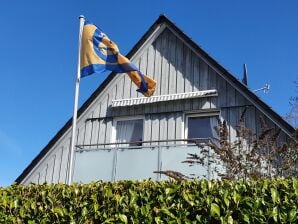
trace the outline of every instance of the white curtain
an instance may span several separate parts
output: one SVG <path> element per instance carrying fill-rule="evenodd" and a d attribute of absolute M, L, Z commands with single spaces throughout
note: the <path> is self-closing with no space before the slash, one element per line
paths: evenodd
<path fill-rule="evenodd" d="M 210 124 L 212 136 L 209 136 L 213 138 L 218 138 L 217 132 L 216 129 L 218 125 L 218 122 L 217 117 L 213 116 L 215 117 L 210 117 Z"/>
<path fill-rule="evenodd" d="M 116 130 L 117 142 L 122 142 L 120 143 L 126 142 L 130 142 L 132 138 L 133 133 L 135 124 L 135 121 L 133 120 L 127 120 L 123 121 L 118 121 L 117 124 Z M 120 145 L 123 146 L 129 146 L 127 145 Z"/>

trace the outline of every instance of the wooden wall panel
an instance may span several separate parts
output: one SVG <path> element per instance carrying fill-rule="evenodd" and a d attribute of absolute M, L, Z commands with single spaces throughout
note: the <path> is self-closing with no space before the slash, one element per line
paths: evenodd
<path fill-rule="evenodd" d="M 159 116 L 159 140 L 167 140 L 168 132 L 168 125 L 167 114 L 163 114 Z M 160 144 L 168 144 L 164 142 L 162 143 Z"/>
<path fill-rule="evenodd" d="M 185 53 L 183 54 L 185 55 L 183 59 L 184 63 L 184 70 L 185 74 L 184 81 L 184 86 L 185 84 L 184 91 L 187 92 L 192 92 L 193 90 L 193 80 L 194 80 L 192 59 L 193 55 L 192 51 L 187 47 L 184 50 Z"/>
<path fill-rule="evenodd" d="M 184 87 L 184 91 L 187 92 L 192 92 L 193 90 L 193 82 L 194 78 L 193 71 L 193 66 L 192 62 L 193 62 L 192 58 L 193 56 L 192 51 L 188 48 L 186 48 L 185 51 L 184 63 L 185 67 L 184 71 L 185 71 Z M 192 106 L 192 100 L 188 100 L 184 102 L 184 106 L 185 110 L 191 110 Z"/>
<path fill-rule="evenodd" d="M 46 181 L 46 177 L 48 166 L 48 164 L 45 164 L 45 165 L 41 171 L 40 172 L 39 177 L 38 184 L 44 184 Z"/>
<path fill-rule="evenodd" d="M 93 120 L 91 120 L 92 124 L 91 138 L 90 143 L 93 145 L 98 143 L 99 129 L 99 118 L 98 120 L 100 113 L 100 106 L 97 106 L 94 111 L 93 114 Z"/>
<path fill-rule="evenodd" d="M 38 184 L 39 178 L 39 173 L 35 173 L 37 174 L 31 179 L 30 183 L 32 183 Z M 29 183 L 25 183 L 28 184 L 29 184 Z"/>
<path fill-rule="evenodd" d="M 167 138 L 168 140 L 172 140 L 176 138 L 176 123 L 177 113 L 170 113 L 168 114 L 167 123 L 168 123 L 167 126 L 168 130 L 167 128 Z M 173 143 L 172 141 L 171 143 Z"/>
<path fill-rule="evenodd" d="M 128 76 L 129 75 L 123 74 L 122 74 L 124 77 L 123 88 L 122 86 L 123 90 L 123 98 L 130 98 L 131 89 L 132 85 L 132 81 L 131 80 Z"/>
<path fill-rule="evenodd" d="M 108 108 L 109 96 L 110 98 L 109 94 L 104 94 L 106 95 L 102 97 L 101 107 L 100 116 L 101 117 L 106 117 Z"/>
<path fill-rule="evenodd" d="M 229 111 L 229 118 L 228 125 L 230 138 L 230 142 L 235 142 L 236 138 L 236 127 L 238 123 L 238 118 L 239 110 L 236 108 L 230 108 Z"/>
<path fill-rule="evenodd" d="M 113 119 L 111 118 L 107 118 L 106 126 L 105 139 L 105 143 L 111 143 L 111 142 L 115 140 L 110 137 L 112 137 L 112 133 Z"/>
<path fill-rule="evenodd" d="M 226 91 L 225 93 L 224 93 L 226 97 L 226 105 L 223 106 L 236 106 L 236 92 L 235 88 L 234 88 L 228 83 L 227 82 Z"/>
<path fill-rule="evenodd" d="M 202 90 L 206 90 L 210 89 L 207 87 L 209 87 L 208 80 L 208 65 L 204 62 L 201 60 L 200 63 L 200 73 L 199 71 L 200 79 L 200 88 L 199 88 L 202 92 Z"/>
<path fill-rule="evenodd" d="M 155 42 L 154 44 L 155 50 L 155 60 L 154 65 L 155 63 L 154 70 L 154 76 L 153 76 L 155 80 L 159 80 L 158 81 L 156 86 L 155 95 L 160 95 L 161 89 L 161 81 L 160 83 L 161 78 L 161 74 L 162 52 L 162 38 L 158 38 Z"/>
<path fill-rule="evenodd" d="M 144 127 L 143 140 L 146 141 L 151 141 L 152 137 L 152 120 L 151 115 L 145 115 L 144 123 Z M 144 145 L 150 145 L 150 143 L 146 144 Z"/>
<path fill-rule="evenodd" d="M 152 44 L 148 47 L 147 54 L 147 64 L 143 67 L 146 67 L 146 72 L 144 69 L 145 74 L 153 78 L 153 79 L 155 78 L 154 75 L 155 59 L 155 52 L 156 54 L 154 44 Z"/>
<path fill-rule="evenodd" d="M 125 97 L 128 98 L 134 98 L 138 97 L 138 92 L 136 91 L 137 89 L 136 85 L 131 81 L 133 80 L 130 80 L 130 88 L 129 88 L 123 91 L 131 92 L 130 93 L 129 97 Z M 144 55 L 142 55 L 138 60 L 134 60 L 133 64 L 134 63 L 140 70 L 141 65 L 142 57 L 144 57 Z M 129 79 L 130 79 L 128 75 L 126 74 L 122 74 L 128 77 L 125 77 Z"/>
<path fill-rule="evenodd" d="M 184 91 L 184 81 L 183 66 L 183 51 L 184 47 L 183 46 L 183 42 L 177 39 L 176 46 L 176 60 L 175 58 L 176 64 L 176 78 L 177 82 L 176 87 L 177 88 L 176 91 L 178 93 L 183 93 Z"/>
<path fill-rule="evenodd" d="M 160 140 L 159 138 L 160 134 L 159 136 L 160 128 L 160 124 L 159 115 L 153 115 L 151 116 L 152 122 L 152 126 L 151 139 L 152 141 L 156 140 Z"/>
<path fill-rule="evenodd" d="M 208 85 L 208 89 L 217 89 L 217 75 L 216 73 L 212 68 L 208 67 L 208 77 L 209 75 L 208 83 L 209 81 Z M 210 99 L 210 108 L 216 108 L 218 103 L 217 102 L 218 97 L 213 97 L 211 98 Z"/>
<path fill-rule="evenodd" d="M 61 159 L 60 173 L 59 182 L 64 183 L 68 182 L 67 181 L 67 175 L 69 160 L 70 141 L 70 138 L 65 145 L 65 147 L 63 147 L 63 152 L 61 156 L 62 156 Z"/>
<path fill-rule="evenodd" d="M 228 101 L 226 93 L 227 91 L 227 82 L 221 77 L 216 73 L 217 79 L 217 86 L 216 88 L 218 92 L 218 107 L 228 106 L 227 105 L 227 101 Z"/>
<path fill-rule="evenodd" d="M 221 122 L 226 121 L 228 124 L 229 122 L 229 110 L 226 108 L 222 109 L 220 111 L 220 116 Z"/>
<path fill-rule="evenodd" d="M 78 124 L 77 137 L 78 135 L 77 141 L 77 145 L 83 145 L 84 143 L 84 139 L 86 127 L 86 125 L 87 124 L 83 123 L 79 126 Z"/>
<path fill-rule="evenodd" d="M 90 145 L 91 143 L 92 134 L 93 122 L 92 120 L 86 120 L 85 123 L 84 137 L 82 142 L 83 142 L 84 145 Z M 94 112 L 92 112 L 90 116 L 90 118 L 94 118 L 93 117 Z M 89 146 L 86 148 L 90 148 Z"/>
<path fill-rule="evenodd" d="M 111 108 L 112 100 L 115 100 L 117 95 L 117 85 L 114 85 L 114 86 L 110 88 L 107 94 L 108 96 L 106 104 L 107 102 L 107 109 L 106 116 L 109 117 L 113 116 Z"/>
<path fill-rule="evenodd" d="M 99 122 L 99 131 L 98 140 L 98 144 L 102 144 L 106 142 L 105 140 L 106 126 L 106 120 L 104 119 L 100 119 Z"/>
<path fill-rule="evenodd" d="M 51 156 L 48 161 L 47 166 L 47 170 L 45 180 L 48 183 L 52 183 L 53 181 L 53 170 L 55 166 L 55 159 L 56 155 L 55 154 Z"/>
<path fill-rule="evenodd" d="M 165 30 L 162 35 L 161 52 L 162 57 L 161 60 L 161 77 L 159 81 L 160 83 L 160 95 L 164 95 L 168 94 L 169 90 L 169 81 L 168 83 L 169 77 L 169 60 L 168 62 L 169 56 L 169 31 L 167 30 Z"/>
<path fill-rule="evenodd" d="M 176 44 L 177 38 L 173 35 L 170 34 L 169 39 L 169 55 L 168 59 L 169 67 L 169 76 L 168 81 L 169 79 L 169 85 L 168 94 L 172 94 L 177 92 L 177 88 L 176 64 Z"/>
<path fill-rule="evenodd" d="M 53 170 L 53 181 L 51 182 L 55 183 L 58 183 L 59 181 L 60 174 L 61 164 L 62 155 L 63 151 L 63 147 L 59 147 L 59 148 L 56 153 L 55 156 L 55 162 Z"/>
<path fill-rule="evenodd" d="M 158 80 L 155 77 L 155 61 L 156 47 L 156 43 L 152 44 L 148 47 L 147 63 L 146 70 L 146 74 L 150 77 L 156 80 Z M 145 113 L 149 113 L 155 109 L 157 108 L 155 107 L 154 109 L 153 107 L 149 105 L 145 105 L 145 109 L 144 107 Z"/>
<path fill-rule="evenodd" d="M 256 111 L 255 107 L 251 106 L 248 106 L 246 110 L 246 116 L 245 116 L 246 118 L 245 123 L 246 127 L 250 129 L 254 135 L 255 133 L 256 135 L 256 116 L 255 116 L 256 114 L 255 109 Z"/>
<path fill-rule="evenodd" d="M 178 139 L 183 139 L 184 137 L 184 114 L 181 112 L 177 112 L 175 120 L 176 122 L 175 126 L 176 128 L 175 133 L 176 131 L 175 136 L 176 134 L 175 138 Z"/>

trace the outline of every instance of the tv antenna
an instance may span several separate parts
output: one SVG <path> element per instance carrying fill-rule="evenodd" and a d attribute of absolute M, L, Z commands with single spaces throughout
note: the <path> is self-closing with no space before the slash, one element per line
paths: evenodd
<path fill-rule="evenodd" d="M 263 87 L 255 90 L 252 92 L 256 92 L 255 93 L 259 91 L 263 91 L 263 93 L 267 94 L 269 92 L 270 86 L 270 85 L 266 83 Z"/>

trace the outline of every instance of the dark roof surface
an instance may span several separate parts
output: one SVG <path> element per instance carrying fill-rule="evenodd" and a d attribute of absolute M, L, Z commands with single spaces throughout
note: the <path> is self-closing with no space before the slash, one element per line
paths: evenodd
<path fill-rule="evenodd" d="M 276 121 L 290 133 L 294 133 L 295 129 L 288 123 L 277 113 L 257 96 L 245 85 L 237 79 L 199 46 L 164 15 L 160 15 L 158 19 L 155 22 L 141 38 L 126 56 L 126 57 L 131 58 L 158 26 L 165 23 L 171 28 L 194 49 L 200 54 L 207 59 L 210 64 L 216 68 L 224 75 L 226 79 L 237 86 L 241 90 L 244 92 L 255 102 L 264 110 Z M 66 123 L 49 142 L 41 151 L 32 161 L 15 181 L 16 183 L 20 183 L 30 172 L 35 166 L 49 151 L 52 147 L 58 140 L 72 125 L 72 117 Z M 95 99 L 106 87 L 110 83 L 117 73 L 112 72 L 108 76 L 78 110 L 78 117 L 84 112 Z"/>

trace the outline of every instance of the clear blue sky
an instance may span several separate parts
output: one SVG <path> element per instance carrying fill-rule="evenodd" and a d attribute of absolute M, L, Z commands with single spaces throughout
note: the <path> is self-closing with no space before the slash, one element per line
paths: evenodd
<path fill-rule="evenodd" d="M 161 12 L 165 14 L 189 36 L 219 62 L 238 78 L 242 78 L 242 63 L 248 63 L 249 83 L 250 89 L 258 89 L 268 82 L 272 87 L 268 95 L 258 94 L 262 99 L 281 115 L 285 115 L 289 109 L 288 99 L 295 94 L 293 82 L 298 76 L 297 68 L 298 62 L 298 2 L 294 0 L 290 1 L 256 0 L 252 1 L 220 0 L 167 1 L 155 0 L 148 1 L 132 0 L 123 1 L 69 0 L 49 0 L 45 1 L 35 0 L 28 1 L 2 1 L 0 9 L 0 66 L 1 70 L 0 93 L 1 106 L 0 113 L 0 186 L 8 186 L 35 157 L 72 115 L 74 88 L 76 69 L 78 38 L 78 17 L 81 13 L 89 20 L 101 27 L 118 45 L 122 53 L 126 54 L 158 17 Z M 102 81 L 106 76 L 95 75 L 82 80 L 80 94 L 80 106 Z"/>

